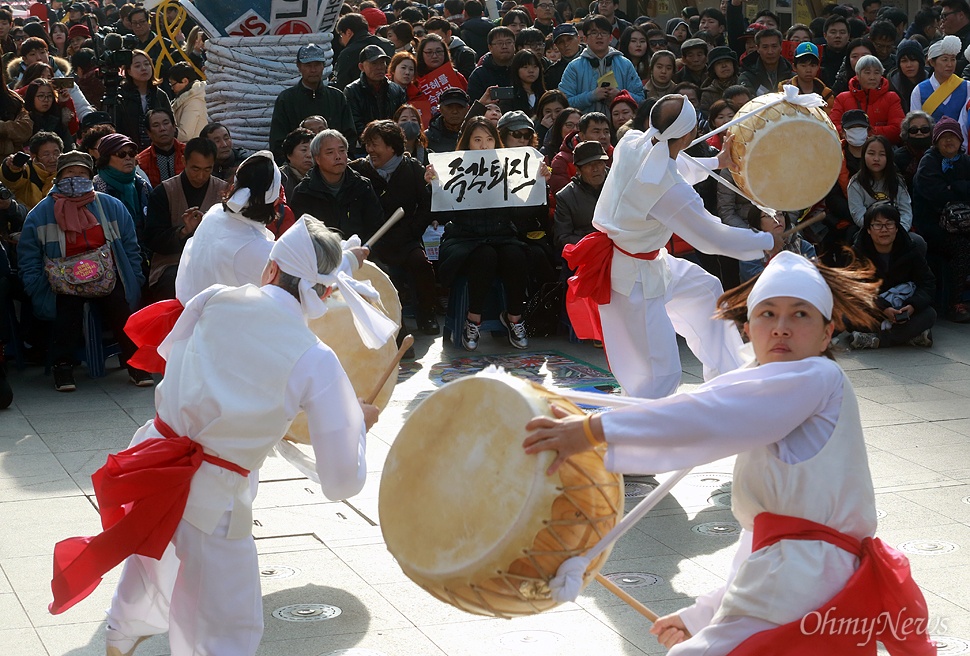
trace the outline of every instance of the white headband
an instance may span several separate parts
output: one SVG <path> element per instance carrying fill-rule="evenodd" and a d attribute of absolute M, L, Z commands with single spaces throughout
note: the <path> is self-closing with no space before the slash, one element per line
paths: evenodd
<path fill-rule="evenodd" d="M 640 168 L 638 177 L 641 182 L 654 184 L 658 184 L 662 178 L 670 160 L 670 154 L 666 142 L 683 137 L 691 132 L 697 125 L 697 116 L 696 111 L 687 97 L 679 94 L 669 94 L 657 100 L 658 105 L 668 99 L 681 98 L 683 103 L 678 117 L 667 129 L 662 132 L 651 126 L 640 138 L 640 143 L 651 148 Z M 658 144 L 651 144 L 654 137 Z"/>
<path fill-rule="evenodd" d="M 769 263 L 756 282 L 747 299 L 747 307 L 749 320 L 754 308 L 760 303 L 770 298 L 783 297 L 792 297 L 808 302 L 819 310 L 826 320 L 832 319 L 833 299 L 831 290 L 814 263 L 800 255 L 787 251 L 780 251 Z"/>
<path fill-rule="evenodd" d="M 316 253 L 307 226 L 307 221 L 317 221 L 312 217 L 305 214 L 275 242 L 270 255 L 270 260 L 275 262 L 282 271 L 299 279 L 300 302 L 305 314 L 310 318 L 318 318 L 327 311 L 327 305 L 314 290 L 314 285 L 338 286 L 353 316 L 355 325 L 362 340 L 368 348 L 375 349 L 385 345 L 390 337 L 400 329 L 398 325 L 365 300 L 365 298 L 379 299 L 379 294 L 369 282 L 358 280 L 352 277 L 352 260 L 357 257 L 347 249 L 360 246 L 360 239 L 355 235 L 341 244 L 344 252 L 340 265 L 328 274 L 319 274 Z"/>
<path fill-rule="evenodd" d="M 242 162 L 238 168 L 242 168 L 250 160 L 258 157 L 263 158 L 268 158 L 273 165 L 273 180 L 270 186 L 265 193 L 264 200 L 265 204 L 274 204 L 280 196 L 281 184 L 281 173 L 279 169 L 275 164 L 275 161 L 271 152 L 266 150 L 262 150 L 255 153 Z M 251 197 L 251 190 L 245 187 L 239 188 L 237 183 L 237 189 L 230 198 L 226 201 L 226 205 L 232 212 L 237 213 L 241 212 L 247 205 Z"/>
<path fill-rule="evenodd" d="M 927 58 L 932 59 L 945 54 L 958 56 L 962 48 L 962 44 L 960 38 L 954 35 L 948 35 L 942 39 L 931 44 L 928 49 Z"/>

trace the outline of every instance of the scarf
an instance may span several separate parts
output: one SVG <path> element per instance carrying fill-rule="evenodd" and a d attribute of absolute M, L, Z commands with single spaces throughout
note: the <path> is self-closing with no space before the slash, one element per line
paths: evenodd
<path fill-rule="evenodd" d="M 952 158 L 942 158 L 942 172 L 946 173 L 953 168 L 960 158 L 960 153 Z"/>
<path fill-rule="evenodd" d="M 108 187 L 120 193 L 120 199 L 128 210 L 132 217 L 133 221 L 138 222 L 142 217 L 143 212 L 139 207 L 138 194 L 134 182 L 136 175 L 134 170 L 130 173 L 124 173 L 116 169 L 109 167 L 105 167 L 99 170 L 98 174 Z"/>
<path fill-rule="evenodd" d="M 54 212 L 55 219 L 59 228 L 65 232 L 68 242 L 73 244 L 80 234 L 99 225 L 98 220 L 92 212 L 86 206 L 95 200 L 95 192 L 91 191 L 81 196 L 71 197 L 56 193 L 52 195 L 55 199 Z"/>
<path fill-rule="evenodd" d="M 403 160 L 403 156 L 395 155 L 388 160 L 382 167 L 374 167 L 377 172 L 386 183 L 390 178 L 396 169 Z M 368 155 L 368 160 L 373 167 L 373 162 Z"/>

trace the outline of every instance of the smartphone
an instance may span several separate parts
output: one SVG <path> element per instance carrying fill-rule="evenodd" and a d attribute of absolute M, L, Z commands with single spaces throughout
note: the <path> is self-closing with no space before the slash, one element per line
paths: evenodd
<path fill-rule="evenodd" d="M 611 85 L 610 82 L 602 82 L 600 86 L 604 88 L 608 88 L 612 86 Z"/>
<path fill-rule="evenodd" d="M 12 162 L 15 166 L 19 167 L 23 167 L 30 161 L 31 157 L 29 153 L 23 152 L 22 151 L 14 154 L 12 158 Z"/>
<path fill-rule="evenodd" d="M 514 87 L 498 87 L 491 90 L 490 94 L 491 100 L 510 100 L 514 98 Z"/>
<path fill-rule="evenodd" d="M 75 87 L 75 78 L 71 77 L 58 77 L 50 80 L 52 86 L 58 89 L 66 89 Z"/>
<path fill-rule="evenodd" d="M 895 323 L 903 323 L 907 322 L 910 318 L 910 313 L 907 311 L 903 311 L 898 313 L 897 312 L 895 319 Z"/>

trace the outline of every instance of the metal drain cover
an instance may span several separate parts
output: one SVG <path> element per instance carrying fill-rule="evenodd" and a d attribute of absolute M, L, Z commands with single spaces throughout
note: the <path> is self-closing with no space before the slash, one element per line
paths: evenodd
<path fill-rule="evenodd" d="M 564 637 L 560 634 L 548 631 L 536 630 L 525 630 L 504 633 L 496 639 L 500 645 L 507 648 L 516 650 L 525 649 L 533 649 L 537 648 L 545 650 L 564 642 Z"/>
<path fill-rule="evenodd" d="M 260 577 L 263 579 L 281 579 L 291 577 L 298 573 L 298 570 L 287 566 L 267 566 L 260 569 Z"/>
<path fill-rule="evenodd" d="M 340 649 L 322 654 L 319 656 L 387 656 L 384 652 L 363 648 L 347 648 L 345 649 Z"/>
<path fill-rule="evenodd" d="M 904 542 L 898 545 L 897 548 L 906 553 L 917 555 L 935 556 L 942 555 L 955 551 L 959 546 L 948 541 L 916 539 Z"/>
<path fill-rule="evenodd" d="M 937 648 L 937 652 L 938 656 L 953 656 L 970 653 L 970 642 L 964 639 L 949 636 L 937 635 L 931 635 L 930 638 Z"/>
<path fill-rule="evenodd" d="M 726 508 L 730 508 L 732 503 L 732 496 L 730 492 L 720 491 L 708 498 L 708 503 Z"/>
<path fill-rule="evenodd" d="M 725 522 L 708 522 L 699 524 L 690 528 L 693 532 L 708 536 L 722 536 L 733 537 L 740 534 L 741 528 L 739 524 L 735 522 L 723 521 Z"/>
<path fill-rule="evenodd" d="M 698 472 L 689 474 L 684 478 L 684 482 L 695 487 L 712 488 L 718 488 L 726 485 L 730 485 L 732 481 L 732 474 L 713 472 Z"/>
<path fill-rule="evenodd" d="M 331 619 L 340 615 L 342 611 L 338 607 L 325 604 L 296 604 L 278 608 L 273 612 L 273 616 L 281 620 L 291 622 L 313 622 Z"/>
<path fill-rule="evenodd" d="M 647 496 L 656 486 L 641 482 L 631 481 L 624 481 L 624 490 L 625 498 L 629 499 L 634 498 L 642 498 Z"/>
<path fill-rule="evenodd" d="M 621 588 L 637 588 L 655 585 L 664 582 L 663 578 L 651 573 L 631 572 L 619 572 L 604 575 L 605 578 L 611 581 Z"/>

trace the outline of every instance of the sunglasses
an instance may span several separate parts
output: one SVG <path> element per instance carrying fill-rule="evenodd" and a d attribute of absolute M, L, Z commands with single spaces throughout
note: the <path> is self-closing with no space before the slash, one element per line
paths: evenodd
<path fill-rule="evenodd" d="M 509 136 L 519 140 L 526 139 L 531 139 L 534 131 L 527 129 L 523 129 L 509 132 Z"/>
<path fill-rule="evenodd" d="M 907 132 L 912 135 L 921 134 L 927 134 L 931 133 L 931 128 L 927 126 L 922 127 L 910 127 Z"/>
<path fill-rule="evenodd" d="M 651 40 L 648 42 L 650 46 L 662 46 L 667 44 L 667 40 L 663 39 L 658 39 L 654 40 Z"/>
<path fill-rule="evenodd" d="M 123 159 L 130 158 L 135 158 L 137 154 L 136 150 L 130 149 L 126 149 L 115 153 L 115 157 L 116 156 Z"/>

